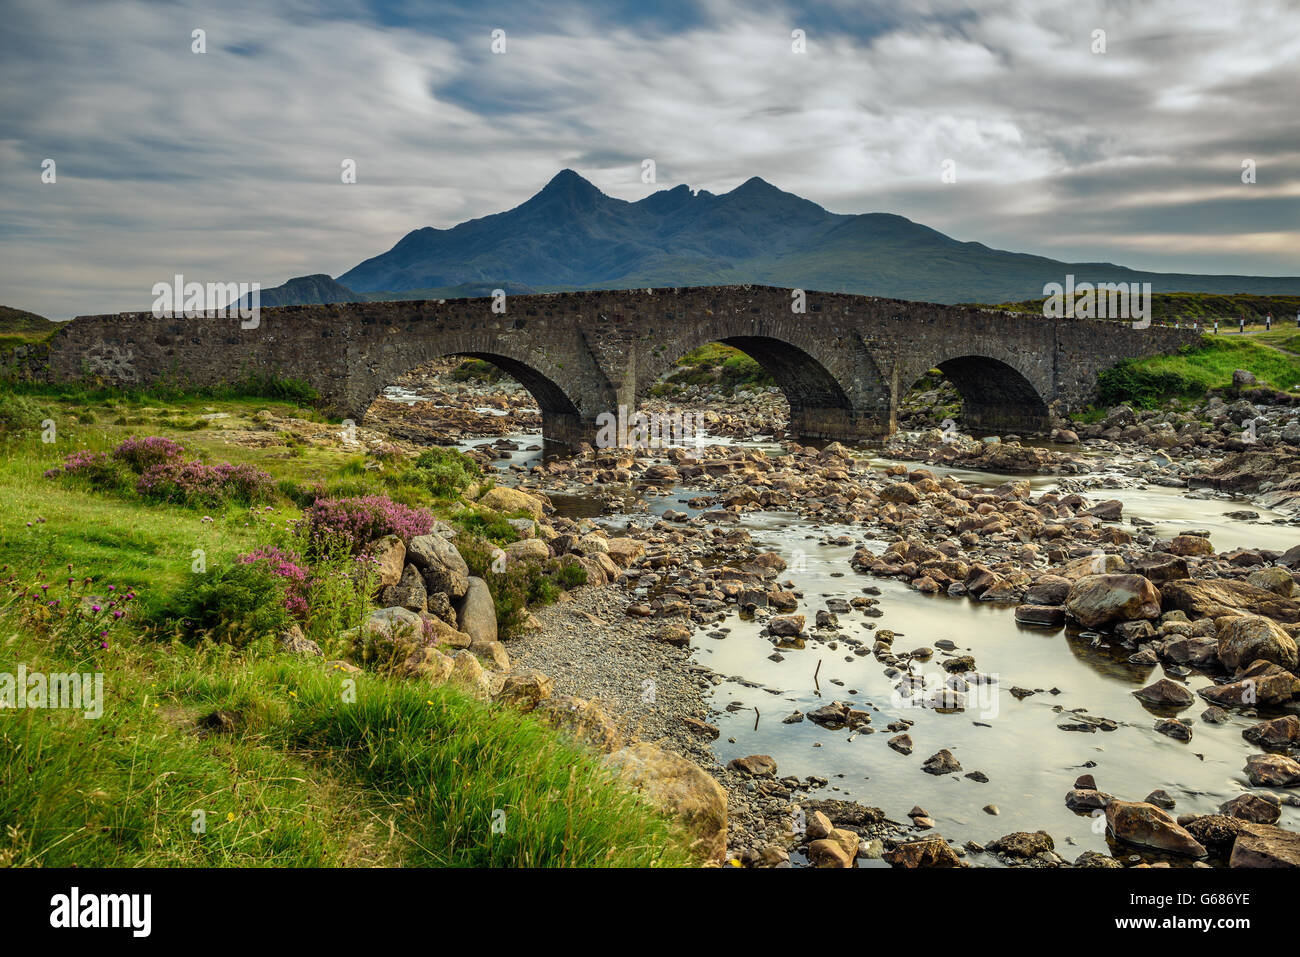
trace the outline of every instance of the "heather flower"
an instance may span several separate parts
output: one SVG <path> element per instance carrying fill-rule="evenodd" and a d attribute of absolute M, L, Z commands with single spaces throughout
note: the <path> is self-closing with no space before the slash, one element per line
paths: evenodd
<path fill-rule="evenodd" d="M 152 466 L 180 458 L 184 453 L 184 447 L 171 439 L 159 436 L 152 436 L 141 438 L 131 436 L 116 447 L 112 454 L 113 459 L 123 462 L 135 472 L 142 473 Z"/>
<path fill-rule="evenodd" d="M 305 620 L 309 611 L 308 597 L 311 578 L 311 573 L 299 555 L 293 551 L 272 546 L 262 546 L 249 553 L 238 556 L 237 561 L 243 564 L 264 563 L 264 567 L 271 573 L 286 581 L 285 605 L 289 613 L 300 620 Z"/>
<path fill-rule="evenodd" d="M 371 543 L 388 534 L 393 534 L 406 541 L 413 537 L 427 533 L 433 526 L 433 516 L 427 509 L 413 508 L 394 502 L 385 494 L 351 498 L 319 498 L 305 511 L 303 521 L 312 547 L 323 545 L 330 538 L 340 539 L 352 553 L 363 553 Z"/>

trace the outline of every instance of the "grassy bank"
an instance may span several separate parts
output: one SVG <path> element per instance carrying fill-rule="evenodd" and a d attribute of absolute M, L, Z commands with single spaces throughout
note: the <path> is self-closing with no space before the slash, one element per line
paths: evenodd
<path fill-rule="evenodd" d="M 1234 325 L 1239 318 L 1245 318 L 1249 324 L 1262 324 L 1266 316 L 1272 314 L 1274 326 L 1287 325 L 1294 331 L 1296 314 L 1300 309 L 1300 296 L 1263 296 L 1251 294 L 1224 295 L 1207 293 L 1153 293 L 1151 297 L 1152 320 L 1158 323 L 1189 322 L 1197 321 L 1203 325 L 1211 325 L 1215 319 L 1219 319 L 1224 330 L 1229 319 Z M 982 304 L 987 308 L 1042 315 L 1045 300 L 1041 298 L 1028 300 L 995 304 Z"/>
<path fill-rule="evenodd" d="M 260 547 L 294 545 L 288 526 L 324 495 L 391 495 L 458 525 L 466 543 L 489 549 L 483 530 L 509 540 L 505 516 L 463 502 L 465 491 L 484 482 L 471 461 L 441 450 L 420 464 L 382 448 L 363 455 L 333 438 L 337 428 L 297 401 L 245 397 L 68 394 L 30 389 L 30 414 L 0 425 L 0 672 L 102 672 L 104 679 L 103 716 L 95 720 L 68 709 L 21 709 L 0 717 L 0 866 L 365 866 L 369 865 L 650 866 L 690 864 L 680 829 L 612 780 L 597 755 L 527 714 L 473 697 L 460 687 L 350 670 L 281 653 L 268 635 L 235 644 L 172 622 L 168 612 L 202 584 L 242 565 L 235 558 Z M 266 500 L 184 502 L 149 499 L 136 487 L 142 477 L 112 457 L 132 434 L 158 436 L 183 444 L 186 459 L 234 463 L 267 473 Z M 346 648 L 337 632 L 358 620 L 345 584 L 310 590 L 300 624 L 332 656 Z M 92 478 L 45 474 L 76 450 L 105 454 Z M 523 597 L 549 597 L 572 584 L 542 568 L 538 582 L 503 582 Z M 109 595 L 133 598 L 122 620 L 106 620 Z M 329 555 L 313 558 L 313 574 L 325 582 Z M 284 614 L 284 590 L 268 590 L 275 613 Z M 289 416 L 302 422 L 276 431 Z"/>
<path fill-rule="evenodd" d="M 1196 400 L 1204 397 L 1209 390 L 1231 388 L 1233 372 L 1238 369 L 1250 370 L 1261 384 L 1282 390 L 1291 390 L 1300 384 L 1300 356 L 1252 336 L 1220 336 L 1204 336 L 1199 345 L 1184 348 L 1178 354 L 1123 362 L 1099 375 L 1098 386 L 1099 404 L 1104 407 L 1127 403 L 1149 408 L 1171 399 Z M 1277 342 L 1282 345 L 1289 340 L 1275 330 Z"/>

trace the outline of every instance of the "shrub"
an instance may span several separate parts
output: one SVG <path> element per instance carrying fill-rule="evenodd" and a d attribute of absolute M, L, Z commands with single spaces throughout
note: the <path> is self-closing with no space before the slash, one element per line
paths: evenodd
<path fill-rule="evenodd" d="M 186 462 L 174 458 L 147 468 L 136 484 L 136 490 L 145 499 L 157 502 L 167 502 L 192 506 L 221 506 L 230 502 L 249 505 L 267 501 L 274 497 L 275 485 L 271 475 L 246 464 L 220 463 L 216 465 L 207 465 L 197 460 Z"/>
<path fill-rule="evenodd" d="M 43 473 L 46 478 L 70 477 L 99 490 L 124 490 L 129 487 L 127 477 L 119 464 L 110 458 L 107 453 L 81 450 L 66 456 L 61 466 L 50 469 Z"/>
<path fill-rule="evenodd" d="M 125 464 L 135 473 L 142 473 L 153 466 L 165 463 L 181 457 L 185 451 L 184 447 L 171 439 L 159 436 L 150 436 L 142 438 L 131 436 L 117 446 L 112 453 L 112 458 Z"/>
<path fill-rule="evenodd" d="M 28 396 L 10 393 L 0 393 L 0 435 L 17 437 L 40 429 L 44 416 L 43 410 Z"/>
<path fill-rule="evenodd" d="M 413 537 L 427 533 L 433 526 L 433 515 L 426 509 L 409 507 L 395 502 L 385 494 L 349 498 L 318 498 L 303 512 L 302 529 L 310 550 L 316 554 L 330 541 L 338 539 L 351 554 L 362 554 L 371 543 L 387 534 L 394 534 L 406 541 Z"/>
<path fill-rule="evenodd" d="M 158 619 L 173 624 L 184 638 L 191 641 L 206 638 L 240 647 L 260 638 L 279 635 L 292 623 L 285 602 L 286 580 L 274 572 L 265 561 L 251 563 L 237 562 L 225 569 L 191 574 L 156 615 Z"/>
<path fill-rule="evenodd" d="M 468 486 L 482 477 L 479 465 L 454 449 L 430 449 L 421 453 L 415 461 L 415 467 L 406 474 L 425 488 L 436 498 L 450 498 L 456 496 Z"/>
<path fill-rule="evenodd" d="M 238 556 L 237 561 L 243 564 L 263 563 L 265 570 L 285 580 L 284 602 L 287 612 L 300 622 L 307 622 L 311 606 L 308 599 L 312 576 L 302 559 L 294 551 L 273 546 L 262 546 L 249 553 Z"/>

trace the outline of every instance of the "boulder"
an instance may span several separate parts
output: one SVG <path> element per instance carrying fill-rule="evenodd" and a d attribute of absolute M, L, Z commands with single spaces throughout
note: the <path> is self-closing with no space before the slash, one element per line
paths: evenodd
<path fill-rule="evenodd" d="M 1247 577 L 1248 583 L 1285 598 L 1293 596 L 1297 588 L 1295 580 L 1291 572 L 1287 569 L 1276 566 L 1272 566 L 1251 572 Z"/>
<path fill-rule="evenodd" d="M 609 538 L 606 543 L 609 557 L 620 568 L 626 569 L 630 566 L 645 553 L 645 546 L 635 539 L 627 537 Z"/>
<path fill-rule="evenodd" d="M 1112 799 L 1106 807 L 1105 812 L 1107 824 L 1115 839 L 1126 843 L 1184 856 L 1205 857 L 1206 849 L 1193 836 L 1164 811 L 1154 805 L 1143 802 L 1130 802 Z"/>
<path fill-rule="evenodd" d="M 370 552 L 377 565 L 380 588 L 395 585 L 400 581 L 406 564 L 406 546 L 398 535 L 389 534 L 382 537 L 372 544 Z"/>
<path fill-rule="evenodd" d="M 1262 823 L 1248 823 L 1238 832 L 1229 860 L 1229 868 L 1249 868 L 1278 867 L 1291 868 L 1300 867 L 1300 834 Z"/>
<path fill-rule="evenodd" d="M 579 741 L 609 754 L 621 747 L 621 734 L 616 723 L 595 702 L 565 694 L 552 695 L 540 701 L 533 712 L 549 725 L 566 731 Z"/>
<path fill-rule="evenodd" d="M 1279 800 L 1271 795 L 1259 795 L 1252 793 L 1244 793 L 1220 805 L 1219 809 L 1221 814 L 1234 818 L 1258 823 L 1273 824 L 1279 820 L 1281 812 Z"/>
<path fill-rule="evenodd" d="M 680 818 L 694 837 L 693 845 L 703 857 L 720 864 L 725 860 L 727 829 L 727 796 L 722 787 L 708 774 L 690 761 L 647 742 L 641 742 L 626 747 L 607 756 L 606 761 L 630 787 L 643 793 L 655 804 Z"/>
<path fill-rule="evenodd" d="M 1257 615 L 1243 615 L 1229 620 L 1218 631 L 1218 655 L 1225 668 L 1235 670 L 1257 660 L 1270 661 L 1292 671 L 1297 667 L 1297 648 L 1295 640 L 1276 623 L 1265 617 Z"/>
<path fill-rule="evenodd" d="M 1243 731 L 1243 735 L 1247 741 L 1262 747 L 1284 747 L 1300 741 L 1300 718 L 1292 713 L 1284 716 L 1262 722 Z"/>
<path fill-rule="evenodd" d="M 883 854 L 882 858 L 892 866 L 905 869 L 930 868 L 957 868 L 963 866 L 959 857 L 947 842 L 940 837 L 935 836 L 920 840 L 899 844 L 894 849 Z"/>
<path fill-rule="evenodd" d="M 1194 701 L 1194 697 L 1191 691 L 1184 686 L 1168 678 L 1161 678 L 1152 684 L 1132 693 L 1139 699 L 1153 705 L 1165 707 L 1186 707 Z"/>
<path fill-rule="evenodd" d="M 379 600 L 381 604 L 388 607 L 399 606 L 417 613 L 425 610 L 427 602 L 427 590 L 421 573 L 411 564 L 407 564 L 398 582 L 384 587 L 379 591 Z"/>
<path fill-rule="evenodd" d="M 544 504 L 541 499 L 518 489 L 498 486 L 489 490 L 478 500 L 481 505 L 506 513 L 525 513 L 535 521 L 540 521 L 544 513 Z"/>
<path fill-rule="evenodd" d="M 1228 579 L 1200 580 L 1169 581 L 1162 590 L 1164 609 L 1182 611 L 1192 618 L 1213 617 L 1234 614 L 1262 615 L 1278 622 L 1289 623 L 1300 622 L 1300 601 L 1283 597 L 1245 581 Z"/>
<path fill-rule="evenodd" d="M 1041 853 L 1053 851 L 1055 847 L 1053 839 L 1047 832 L 1041 830 L 1034 832 L 1015 832 L 1002 836 L 988 845 L 988 849 L 1012 858 L 1031 859 Z"/>
<path fill-rule="evenodd" d="M 420 571 L 428 592 L 444 592 L 453 600 L 463 598 L 468 587 L 469 570 L 466 562 L 451 542 L 439 535 L 430 534 L 413 538 L 407 545 L 407 560 Z"/>
<path fill-rule="evenodd" d="M 1169 551 L 1176 556 L 1190 557 L 1195 556 L 1209 556 L 1214 554 L 1214 547 L 1208 538 L 1204 536 L 1185 534 L 1181 534 L 1174 537 L 1169 546 Z"/>
<path fill-rule="evenodd" d="M 535 669 L 518 673 L 505 675 L 495 701 L 512 705 L 524 711 L 531 711 L 551 695 L 555 684 L 550 677 Z"/>
<path fill-rule="evenodd" d="M 486 581 L 480 578 L 471 576 L 467 581 L 467 588 L 464 596 L 456 605 L 456 614 L 458 629 L 468 635 L 474 643 L 484 643 L 497 641 L 498 635 L 498 626 L 494 601 Z"/>
<path fill-rule="evenodd" d="M 1252 786 L 1291 787 L 1300 784 L 1300 762 L 1281 754 L 1260 754 L 1249 756 L 1244 770 Z"/>
<path fill-rule="evenodd" d="M 544 563 L 550 556 L 550 549 L 544 540 L 534 538 L 521 540 L 508 544 L 504 550 L 508 563 L 536 561 Z"/>
<path fill-rule="evenodd" d="M 1137 575 L 1089 575 L 1078 580 L 1071 588 L 1065 604 L 1069 613 L 1086 628 L 1098 628 L 1120 621 L 1158 618 L 1161 610 L 1161 594 L 1148 579 Z"/>

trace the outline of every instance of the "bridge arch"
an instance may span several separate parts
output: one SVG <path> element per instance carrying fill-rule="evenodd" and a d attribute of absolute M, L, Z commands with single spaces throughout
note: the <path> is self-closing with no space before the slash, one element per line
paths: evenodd
<path fill-rule="evenodd" d="M 548 355 L 546 346 L 493 330 L 467 334 L 439 335 L 440 330 L 416 324 L 399 331 L 400 335 L 379 337 L 358 345 L 365 358 L 365 373 L 352 375 L 349 404 L 358 422 L 383 389 L 405 374 L 429 362 L 449 356 L 460 356 L 487 361 L 515 379 L 532 395 L 541 410 L 543 439 L 572 447 L 592 439 L 596 415 L 614 406 L 613 391 L 606 380 L 572 359 L 573 350 L 563 353 L 570 361 Z"/>
<path fill-rule="evenodd" d="M 931 369 L 938 369 L 958 392 L 962 400 L 962 417 L 966 430 L 991 433 L 1037 433 L 1050 431 L 1051 425 L 1048 405 L 1043 397 L 1041 384 L 1033 382 L 1031 375 L 1005 359 L 975 353 L 953 355 L 935 362 L 920 372 L 913 367 L 902 381 L 896 399 L 899 405 L 923 375 Z"/>
<path fill-rule="evenodd" d="M 688 335 L 657 347 L 639 372 L 634 402 L 639 405 L 655 382 L 674 368 L 679 358 L 699 347 L 716 342 L 736 348 L 757 362 L 772 378 L 789 403 L 790 412 L 789 434 L 803 438 L 865 439 L 883 437 L 890 432 L 889 389 L 874 360 L 859 338 L 851 336 L 834 337 L 799 336 L 764 328 L 758 323 L 710 319 Z"/>

